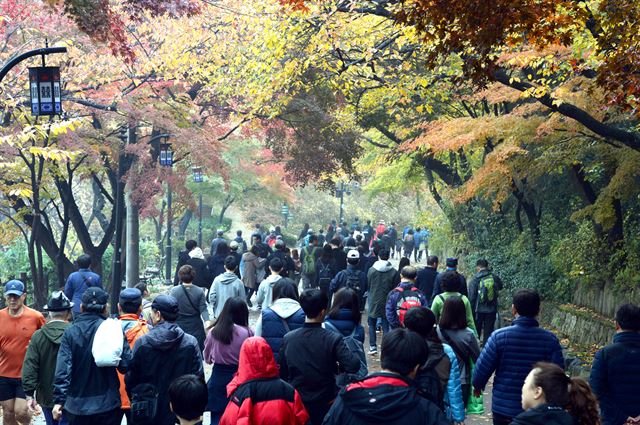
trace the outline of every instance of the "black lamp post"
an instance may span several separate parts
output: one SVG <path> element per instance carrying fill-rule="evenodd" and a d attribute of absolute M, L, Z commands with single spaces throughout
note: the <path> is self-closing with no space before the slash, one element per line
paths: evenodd
<path fill-rule="evenodd" d="M 203 202 L 203 196 L 200 190 L 199 197 L 199 204 L 198 208 L 199 210 L 198 233 L 198 246 L 202 247 L 202 224 Z M 204 176 L 202 172 L 202 167 L 193 167 L 192 169 L 193 175 L 193 179 L 195 183 L 202 183 L 204 180 Z"/>
<path fill-rule="evenodd" d="M 167 182 L 167 241 L 165 259 L 166 263 L 165 266 L 165 283 L 169 285 L 172 281 L 171 277 L 172 273 L 171 256 L 172 258 L 172 193 L 170 184 Z M 159 162 L 161 166 L 172 168 L 173 164 L 173 152 L 171 148 L 171 144 L 167 142 L 168 137 L 163 137 L 165 142 L 160 144 L 160 151 Z"/>

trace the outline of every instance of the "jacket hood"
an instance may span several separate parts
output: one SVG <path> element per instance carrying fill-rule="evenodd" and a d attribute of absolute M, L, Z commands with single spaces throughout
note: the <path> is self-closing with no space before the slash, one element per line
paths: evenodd
<path fill-rule="evenodd" d="M 518 424 L 535 425 L 573 425 L 574 423 L 573 416 L 562 408 L 544 404 L 528 410 L 517 416 Z"/>
<path fill-rule="evenodd" d="M 622 342 L 634 344 L 640 344 L 640 333 L 628 331 L 624 331 L 615 334 L 613 338 L 614 343 Z"/>
<path fill-rule="evenodd" d="M 373 265 L 372 267 L 378 271 L 383 273 L 392 270 L 393 268 L 392 263 L 387 260 L 377 260 Z"/>
<path fill-rule="evenodd" d="M 272 286 L 277 282 L 283 278 L 279 275 L 272 275 L 274 274 L 270 275 L 262 282 L 265 282 Z"/>
<path fill-rule="evenodd" d="M 491 274 L 491 271 L 488 269 L 483 269 L 476 273 L 476 278 L 480 279 Z"/>
<path fill-rule="evenodd" d="M 398 375 L 382 373 L 371 375 L 363 380 L 350 385 L 340 392 L 342 399 L 346 407 L 354 413 L 363 423 L 384 423 L 398 420 L 416 407 L 418 403 L 418 396 L 414 387 L 409 387 L 409 383 Z"/>
<path fill-rule="evenodd" d="M 197 247 L 192 250 L 188 254 L 190 258 L 196 258 L 204 260 L 204 255 L 201 249 L 202 248 Z"/>
<path fill-rule="evenodd" d="M 184 332 L 177 324 L 164 321 L 153 327 L 146 337 L 147 337 L 150 345 L 154 348 L 163 351 L 167 351 L 180 344 L 184 336 Z"/>
<path fill-rule="evenodd" d="M 221 284 L 225 285 L 229 285 L 234 282 L 237 278 L 238 279 L 236 274 L 232 272 L 225 271 L 224 273 L 220 275 L 216 278 Z"/>
<path fill-rule="evenodd" d="M 290 317 L 300 309 L 301 307 L 298 301 L 292 299 L 286 298 L 282 298 L 275 301 L 269 308 L 276 313 L 280 318 L 286 319 Z"/>
<path fill-rule="evenodd" d="M 227 386 L 228 397 L 242 384 L 247 381 L 260 378 L 271 378 L 279 376 L 279 371 L 271 348 L 263 337 L 250 337 L 245 340 L 240 350 L 238 371 L 232 380 Z"/>
<path fill-rule="evenodd" d="M 57 345 L 60 345 L 61 339 L 64 332 L 67 327 L 70 326 L 70 323 L 57 320 L 46 323 L 41 329 L 42 333 L 48 340 Z"/>

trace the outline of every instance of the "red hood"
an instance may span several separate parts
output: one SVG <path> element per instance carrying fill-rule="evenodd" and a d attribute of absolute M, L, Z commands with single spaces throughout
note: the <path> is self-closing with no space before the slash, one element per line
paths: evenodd
<path fill-rule="evenodd" d="M 229 397 L 237 388 L 240 385 L 247 381 L 260 378 L 269 378 L 279 376 L 279 371 L 272 350 L 264 338 L 260 337 L 250 337 L 245 340 L 240 351 L 238 371 L 227 387 L 227 393 Z"/>

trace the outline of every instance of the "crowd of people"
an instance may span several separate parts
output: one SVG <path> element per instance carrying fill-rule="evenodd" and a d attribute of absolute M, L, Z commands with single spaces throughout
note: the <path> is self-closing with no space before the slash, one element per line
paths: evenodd
<path fill-rule="evenodd" d="M 492 416 L 494 425 L 511 424 L 626 425 L 640 421 L 640 307 L 628 303 L 620 307 L 615 315 L 616 333 L 612 344 L 596 353 L 589 382 L 565 375 L 563 351 L 555 334 L 538 326 L 541 298 L 534 289 L 519 289 L 512 295 L 512 325 L 495 329 L 502 282 L 484 258 L 476 262 L 476 274 L 468 281 L 458 269 L 458 259 L 448 257 L 441 271 L 438 258 L 427 252 L 428 231 L 406 227 L 401 233 L 381 222 L 375 230 L 369 221 L 361 227 L 356 219 L 351 228 L 333 223 L 317 233 L 305 226 L 295 247 L 289 248 L 276 227 L 267 236 L 256 230 L 246 244 L 240 230 L 231 242 L 219 231 L 212 243 L 208 259 L 195 241 L 187 241 L 179 259 L 173 288 L 152 298 L 145 284 L 123 290 L 117 300 L 110 300 L 98 275 L 90 270 L 91 258 L 85 255 L 77 259 L 78 271 L 71 274 L 63 290 L 52 292 L 43 313 L 27 307 L 25 283 L 13 279 L 3 287 L 7 307 L 0 311 L 0 400 L 4 425 L 27 424 L 40 410 L 48 424 L 120 424 L 124 418 L 131 424 L 197 424 L 208 411 L 213 424 L 434 424 L 463 424 L 493 375 Z M 375 372 L 367 360 L 379 353 L 381 370 Z M 118 318 L 108 318 L 108 303 L 118 303 Z M 259 314 L 254 327 L 249 324 L 250 309 Z M 205 381 L 204 363 L 213 365 L 210 377 Z M 397 268 L 391 260 L 395 254 L 402 257 Z M 410 264 L 421 260 L 424 253 L 425 268 Z M 389 241 L 402 240 L 401 249 Z"/>

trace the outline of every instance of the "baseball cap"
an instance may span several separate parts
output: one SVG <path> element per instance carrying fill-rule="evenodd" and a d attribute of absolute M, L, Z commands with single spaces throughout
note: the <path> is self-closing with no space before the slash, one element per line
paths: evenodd
<path fill-rule="evenodd" d="M 22 282 L 18 280 L 9 280 L 5 285 L 4 296 L 10 295 L 22 296 L 25 292 L 25 288 L 23 282 Z"/>
<path fill-rule="evenodd" d="M 109 296 L 107 292 L 102 289 L 98 287 L 90 287 L 82 294 L 82 304 L 86 306 L 93 305 L 101 305 L 103 306 L 107 304 Z"/>
<path fill-rule="evenodd" d="M 456 258 L 447 258 L 446 261 L 446 267 L 454 268 L 457 267 L 458 263 L 458 259 Z"/>
<path fill-rule="evenodd" d="M 160 312 L 168 313 L 173 314 L 177 314 L 179 310 L 178 303 L 176 299 L 173 296 L 161 294 L 156 297 L 152 303 L 152 309 L 156 310 Z"/>
<path fill-rule="evenodd" d="M 217 231 L 217 235 L 221 236 L 222 235 L 224 234 L 224 230 L 222 229 L 218 229 Z"/>
<path fill-rule="evenodd" d="M 129 303 L 136 304 L 142 302 L 142 294 L 140 290 L 135 288 L 127 288 L 122 290 L 120 294 L 119 302 L 121 305 L 125 303 Z"/>
<path fill-rule="evenodd" d="M 238 242 L 234 240 L 235 241 L 231 241 L 229 246 L 231 250 L 232 249 L 237 249 L 239 246 Z"/>
<path fill-rule="evenodd" d="M 348 252 L 347 257 L 349 259 L 358 259 L 360 258 L 360 254 L 357 250 L 353 249 Z"/>
<path fill-rule="evenodd" d="M 74 306 L 74 303 L 69 300 L 66 296 L 63 291 L 54 291 L 51 295 L 47 303 L 43 308 L 46 311 L 50 311 L 55 312 L 69 310 Z"/>

